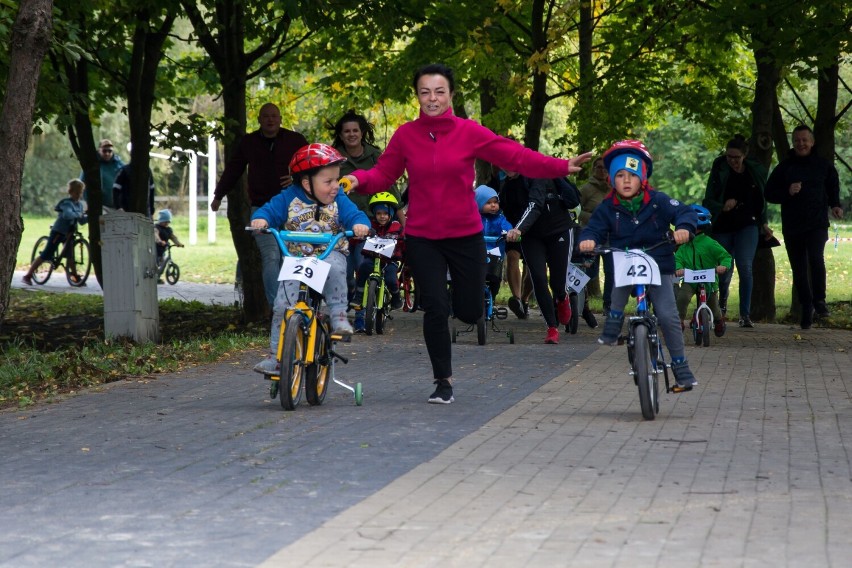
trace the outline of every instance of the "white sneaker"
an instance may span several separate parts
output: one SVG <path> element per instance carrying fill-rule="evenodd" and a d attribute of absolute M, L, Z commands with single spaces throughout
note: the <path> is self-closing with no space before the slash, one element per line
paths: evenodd
<path fill-rule="evenodd" d="M 270 355 L 254 366 L 253 371 L 266 375 L 275 375 L 280 373 L 280 366 L 275 356 Z"/>
<path fill-rule="evenodd" d="M 340 316 L 332 319 L 332 326 L 333 330 L 332 333 L 336 335 L 353 335 L 353 327 L 345 316 Z"/>

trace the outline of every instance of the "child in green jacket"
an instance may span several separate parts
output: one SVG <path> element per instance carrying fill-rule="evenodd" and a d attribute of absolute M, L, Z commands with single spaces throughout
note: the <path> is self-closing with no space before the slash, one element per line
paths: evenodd
<path fill-rule="evenodd" d="M 732 257 L 721 244 L 705 233 L 706 228 L 711 226 L 711 214 L 705 207 L 697 205 L 691 206 L 698 216 L 697 233 L 693 240 L 680 246 L 675 254 L 676 276 L 683 276 L 684 269 L 697 270 L 714 269 L 717 275 L 713 282 L 706 283 L 707 303 L 713 313 L 714 322 L 714 332 L 717 337 L 723 336 L 726 329 L 726 324 L 719 305 L 718 276 L 727 272 L 732 266 Z M 698 291 L 698 285 L 684 282 L 677 291 L 676 298 L 678 311 L 684 328 L 688 322 L 685 321 L 687 308 L 692 299 Z"/>

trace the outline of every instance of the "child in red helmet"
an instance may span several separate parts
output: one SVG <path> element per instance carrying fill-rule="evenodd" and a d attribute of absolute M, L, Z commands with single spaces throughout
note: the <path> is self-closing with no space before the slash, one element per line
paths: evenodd
<path fill-rule="evenodd" d="M 303 147 L 294 154 L 289 166 L 293 183 L 252 214 L 251 228 L 262 229 L 271 226 L 285 230 L 324 233 L 335 233 L 351 229 L 356 236 L 363 237 L 369 233 L 369 219 L 339 189 L 340 165 L 345 159 L 337 150 L 325 144 L 315 143 Z M 346 271 L 347 239 L 340 239 L 337 249 L 326 257 L 325 261 L 331 265 L 323 291 L 331 322 L 333 333 L 347 335 L 354 332 L 346 316 L 348 301 Z M 255 371 L 266 374 L 278 373 L 276 358 L 280 329 L 286 309 L 294 304 L 298 296 L 299 281 L 291 280 L 280 281 L 273 308 L 269 355 L 254 367 Z M 298 256 L 314 255 L 323 251 L 325 246 L 300 243 L 289 243 L 291 254 Z"/>
<path fill-rule="evenodd" d="M 604 164 L 609 173 L 609 182 L 613 189 L 595 210 L 581 234 L 579 246 L 580 252 L 591 252 L 598 243 L 608 243 L 612 249 L 640 249 L 661 243 L 673 224 L 675 244 L 681 244 L 688 242 L 696 232 L 697 216 L 692 208 L 650 187 L 648 181 L 653 169 L 653 161 L 645 145 L 637 140 L 624 140 L 613 145 L 603 156 Z M 648 251 L 658 265 L 661 273 L 661 285 L 647 287 L 650 298 L 672 360 L 671 367 L 678 385 L 683 390 L 690 390 L 697 382 L 686 361 L 683 336 L 674 293 L 675 273 L 674 244 L 666 244 Z M 613 288 L 610 308 L 599 343 L 609 345 L 616 344 L 624 322 L 624 309 L 631 291 L 630 286 Z"/>

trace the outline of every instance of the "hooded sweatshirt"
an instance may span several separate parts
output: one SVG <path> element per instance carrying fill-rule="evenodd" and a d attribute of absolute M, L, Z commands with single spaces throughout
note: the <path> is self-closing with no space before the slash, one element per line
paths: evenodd
<path fill-rule="evenodd" d="M 418 119 L 404 124 L 397 129 L 375 167 L 367 171 L 359 170 L 352 173 L 359 181 L 356 193 L 373 194 L 388 187 L 407 170 L 409 179 L 406 235 L 434 239 L 457 238 L 476 234 L 482 232 L 482 223 L 474 197 L 473 184 L 475 175 L 474 164 L 477 158 L 487 161 L 505 170 L 516 171 L 531 177 L 552 178 L 568 174 L 568 160 L 549 157 L 524 147 L 518 143 L 497 135 L 474 121 L 456 117 L 450 108 L 446 113 L 433 118 L 421 112 Z"/>

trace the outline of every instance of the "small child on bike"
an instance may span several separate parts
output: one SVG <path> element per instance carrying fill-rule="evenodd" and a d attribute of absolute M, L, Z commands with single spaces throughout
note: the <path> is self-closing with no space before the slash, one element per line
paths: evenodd
<path fill-rule="evenodd" d="M 391 309 L 400 309 L 403 304 L 400 294 L 398 276 L 399 266 L 403 255 L 404 243 L 402 237 L 403 227 L 395 217 L 400 203 L 391 192 L 380 192 L 375 194 L 370 199 L 368 205 L 373 217 L 370 225 L 378 238 L 392 238 L 397 240 L 394 250 L 390 258 L 380 255 L 382 270 L 387 291 L 391 294 Z M 357 304 L 355 309 L 354 332 L 359 333 L 365 332 L 364 308 L 361 304 L 364 294 L 364 287 L 374 268 L 377 253 L 363 249 L 362 254 L 364 260 L 357 270 L 355 295 L 354 300 Z"/>
<path fill-rule="evenodd" d="M 251 228 L 264 229 L 271 226 L 291 231 L 322 233 L 335 233 L 351 229 L 357 237 L 366 237 L 369 231 L 369 220 L 339 188 L 340 166 L 347 159 L 333 147 L 320 143 L 313 143 L 298 149 L 292 158 L 289 167 L 293 183 L 252 214 Z M 322 292 L 334 334 L 351 335 L 353 330 L 347 318 L 348 296 L 346 277 L 348 239 L 341 239 L 325 260 L 331 266 Z M 293 280 L 280 281 L 274 304 L 270 338 L 270 351 L 266 358 L 254 367 L 255 371 L 265 374 L 278 373 L 277 354 L 280 330 L 286 310 L 297 301 L 300 282 Z M 305 243 L 288 243 L 290 253 L 296 256 L 310 256 L 323 252 L 326 245 L 313 245 Z"/>
<path fill-rule="evenodd" d="M 22 278 L 23 282 L 28 285 L 32 285 L 32 275 L 43 262 L 52 262 L 56 251 L 60 245 L 66 242 L 69 236 L 75 232 L 78 225 L 86 224 L 88 220 L 82 197 L 86 185 L 78 179 L 72 179 L 67 184 L 67 190 L 69 197 L 61 199 L 54 208 L 58 214 L 55 222 L 51 227 L 47 245 L 39 255 Z M 77 282 L 79 278 L 76 273 L 73 255 L 69 254 L 67 260 L 67 268 L 71 273 L 69 277 L 71 281 Z M 68 247 L 69 252 L 72 247 Z"/>
<path fill-rule="evenodd" d="M 692 209 L 697 213 L 697 233 L 693 240 L 680 246 L 675 254 L 676 275 L 681 278 L 684 274 L 684 269 L 697 270 L 714 269 L 717 276 L 713 282 L 708 282 L 704 285 L 707 296 L 707 304 L 713 313 L 714 325 L 714 332 L 717 337 L 722 337 L 726 329 L 726 324 L 719 305 L 718 276 L 726 273 L 732 266 L 732 257 L 722 245 L 704 232 L 706 228 L 711 227 L 711 212 L 706 208 L 699 205 L 693 205 Z M 677 290 L 677 305 L 680 318 L 682 322 L 686 319 L 687 307 L 700 288 L 697 284 L 691 284 L 684 282 Z M 687 322 L 682 323 L 682 327 L 686 328 Z"/>
<path fill-rule="evenodd" d="M 173 217 L 170 210 L 164 209 L 159 212 L 154 234 L 155 238 L 157 261 L 157 267 L 161 269 L 167 247 L 170 240 L 177 246 L 181 248 L 185 246 L 179 240 L 170 226 Z"/>
<path fill-rule="evenodd" d="M 486 185 L 481 185 L 475 189 L 475 198 L 482 220 L 484 237 L 500 237 L 513 228 L 512 224 L 508 221 L 500 209 L 499 198 L 496 190 Z M 502 240 L 499 244 L 499 256 L 491 252 L 495 248 L 485 244 L 488 250 L 486 272 L 486 281 L 489 287 L 492 298 L 496 299 L 501 285 L 503 272 L 503 262 L 506 252 L 506 243 Z"/>
<path fill-rule="evenodd" d="M 592 252 L 596 244 L 608 242 L 612 249 L 640 249 L 658 244 L 666 239 L 671 225 L 676 226 L 673 234 L 676 245 L 688 242 L 696 230 L 696 213 L 688 206 L 651 187 L 648 182 L 653 170 L 653 159 L 644 144 L 637 140 L 623 140 L 615 144 L 603 154 L 604 165 L 609 173 L 609 182 L 613 189 L 595 210 L 581 234 L 580 252 Z M 661 286 L 648 286 L 648 295 L 651 301 L 671 357 L 671 368 L 679 387 L 687 391 L 698 383 L 689 367 L 685 355 L 684 341 L 674 293 L 675 275 L 674 244 L 666 243 L 647 252 L 658 264 L 661 275 Z M 624 310 L 632 287 L 613 287 L 610 308 L 599 343 L 607 345 L 616 345 L 624 320 Z"/>

